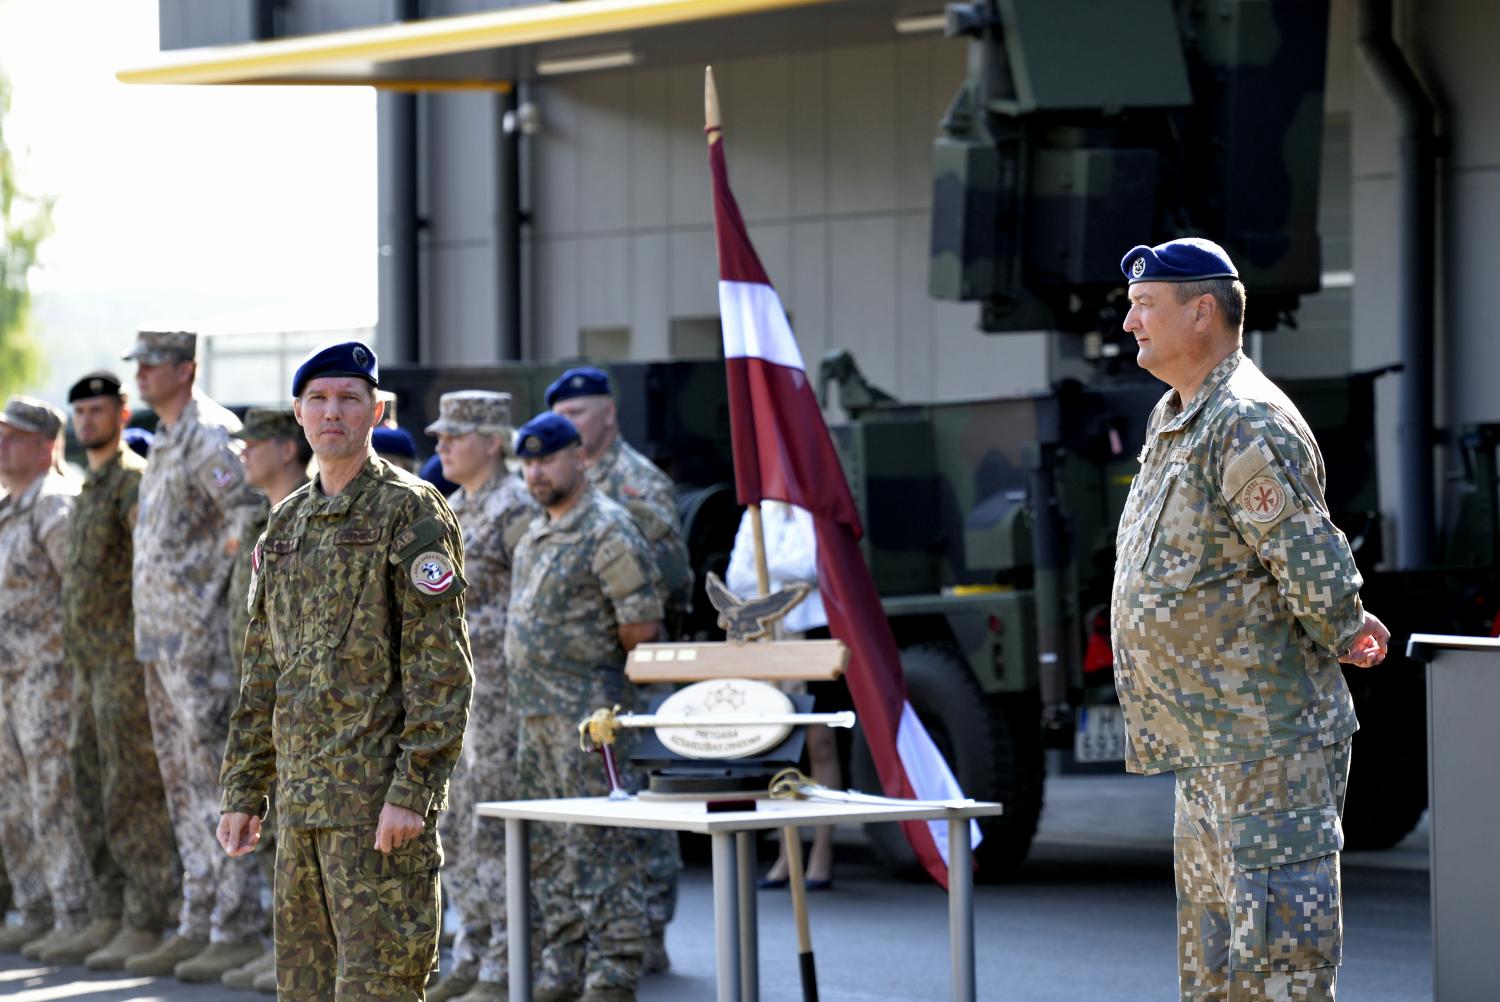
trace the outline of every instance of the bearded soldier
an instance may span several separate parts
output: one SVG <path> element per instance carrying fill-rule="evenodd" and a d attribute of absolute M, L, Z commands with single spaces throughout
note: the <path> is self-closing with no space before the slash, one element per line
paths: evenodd
<path fill-rule="evenodd" d="M 146 705 L 143 668 L 135 657 L 131 570 L 139 486 L 146 462 L 121 442 L 129 412 L 119 380 L 109 372 L 85 375 L 69 392 L 75 435 L 86 450 L 89 469 L 71 522 L 62 591 L 65 643 L 74 674 L 74 715 L 70 746 L 80 805 L 80 822 L 92 864 L 95 937 L 85 937 L 69 948 L 45 952 L 39 959 L 56 963 L 85 962 L 94 970 L 119 969 L 130 958 L 158 947 L 163 929 L 174 921 L 169 906 L 180 891 L 181 870 Z M 97 936 L 113 925 L 112 939 L 97 943 Z"/>
<path fill-rule="evenodd" d="M 477 802 L 516 799 L 516 723 L 508 698 L 508 670 L 503 650 L 515 548 L 540 510 L 520 478 L 508 471 L 505 460 L 512 454 L 510 394 L 465 389 L 441 396 L 439 419 L 425 429 L 437 438 L 444 476 L 460 486 L 448 500 L 463 529 L 469 631 L 474 657 L 474 696 L 461 767 L 455 774 L 444 847 L 449 850 L 443 885 L 453 896 L 463 922 L 464 935 L 455 945 L 455 969 L 427 995 L 430 1002 L 458 997 L 464 1002 L 504 1000 L 508 970 L 503 826 L 476 818 L 473 807 Z"/>
<path fill-rule="evenodd" d="M 469 640 L 464 621 L 462 543 L 458 524 L 437 489 L 374 455 L 370 436 L 384 409 L 374 396 L 379 376 L 375 352 L 361 342 L 343 342 L 315 351 L 299 366 L 292 383 L 295 413 L 318 460 L 318 475 L 275 508 L 253 558 L 243 682 L 224 759 L 219 842 L 232 857 L 250 853 L 258 841 L 269 789 L 275 780 L 278 822 L 274 918 L 278 997 L 291 1000 L 423 999 L 425 982 L 437 966 L 440 913 L 438 812 L 447 809 L 448 777 L 459 758 L 472 689 Z"/>

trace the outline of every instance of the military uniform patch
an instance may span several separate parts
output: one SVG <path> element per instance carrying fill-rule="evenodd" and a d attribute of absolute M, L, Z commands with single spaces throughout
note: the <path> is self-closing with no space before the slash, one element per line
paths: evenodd
<path fill-rule="evenodd" d="M 1248 482 L 1239 495 L 1239 502 L 1248 517 L 1257 523 L 1268 523 L 1276 520 L 1284 510 L 1287 502 L 1285 489 L 1274 479 L 1267 477 L 1258 477 Z"/>
<path fill-rule="evenodd" d="M 415 587 L 424 594 L 436 596 L 446 593 L 452 586 L 456 578 L 454 565 L 448 555 L 440 551 L 434 550 L 419 554 L 411 563 L 410 577 Z"/>

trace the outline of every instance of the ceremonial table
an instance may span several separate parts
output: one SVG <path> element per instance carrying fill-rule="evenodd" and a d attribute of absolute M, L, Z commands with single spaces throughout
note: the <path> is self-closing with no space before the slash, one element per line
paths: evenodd
<path fill-rule="evenodd" d="M 947 821 L 950 868 L 949 909 L 952 998 L 957 1002 L 975 1002 L 975 989 L 971 852 L 968 820 L 1002 813 L 1000 803 L 964 802 L 962 806 L 834 803 L 805 800 L 759 800 L 755 810 L 708 812 L 704 801 L 583 798 L 479 803 L 475 809 L 480 816 L 503 819 L 506 827 L 508 953 L 513 959 L 530 957 L 528 821 L 535 821 L 694 832 L 711 836 L 717 1002 L 759 1002 L 759 982 L 754 845 L 756 831 L 855 822 Z M 527 963 L 510 963 L 510 1002 L 530 1002 L 532 974 Z"/>

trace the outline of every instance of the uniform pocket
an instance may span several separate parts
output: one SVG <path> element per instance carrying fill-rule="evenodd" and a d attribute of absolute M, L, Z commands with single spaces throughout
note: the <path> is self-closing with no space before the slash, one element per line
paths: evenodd
<path fill-rule="evenodd" d="M 1342 832 L 1336 808 L 1329 807 L 1258 813 L 1232 818 L 1228 835 L 1233 854 L 1231 969 L 1248 971 L 1305 970 L 1339 965 L 1342 953 L 1342 924 L 1339 862 L 1337 854 L 1342 845 Z"/>
<path fill-rule="evenodd" d="M 359 912 L 347 954 L 347 965 L 350 975 L 392 977 L 419 977 L 437 969 L 440 905 L 438 877 L 442 854 L 435 826 L 430 823 L 420 836 L 386 855 L 371 847 L 373 829 L 361 839 L 359 871 L 354 875 L 354 899 L 352 911 Z"/>
<path fill-rule="evenodd" d="M 326 563 L 320 570 L 331 590 L 320 603 L 324 626 L 313 639 L 329 648 L 337 648 L 342 644 L 357 610 L 385 605 L 385 597 L 376 572 L 384 567 L 384 552 L 377 544 L 381 535 L 378 529 L 355 529 L 342 530 L 334 534 L 328 549 Z"/>
<path fill-rule="evenodd" d="M 1142 566 L 1143 573 L 1176 590 L 1182 590 L 1190 585 L 1201 561 L 1206 540 L 1205 520 L 1209 501 L 1205 492 L 1179 472 L 1171 476 L 1163 500 L 1157 509 L 1149 534 L 1150 542 Z"/>

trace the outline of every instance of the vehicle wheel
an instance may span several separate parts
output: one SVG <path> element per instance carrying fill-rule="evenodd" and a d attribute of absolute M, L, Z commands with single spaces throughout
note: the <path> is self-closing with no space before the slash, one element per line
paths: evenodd
<path fill-rule="evenodd" d="M 901 652 L 909 701 L 954 772 L 966 796 L 1003 803 L 1005 814 L 980 821 L 984 838 L 976 853 L 979 880 L 988 881 L 1009 878 L 1025 857 L 1036 829 L 1042 803 L 1044 767 L 1039 730 L 1039 709 L 1033 696 L 986 700 L 958 652 L 948 645 L 924 644 Z M 926 877 L 898 824 L 871 824 L 864 827 L 878 855 L 893 873 L 910 880 Z M 881 787 L 867 743 L 857 729 L 851 755 L 851 780 L 857 789 L 879 794 Z"/>

